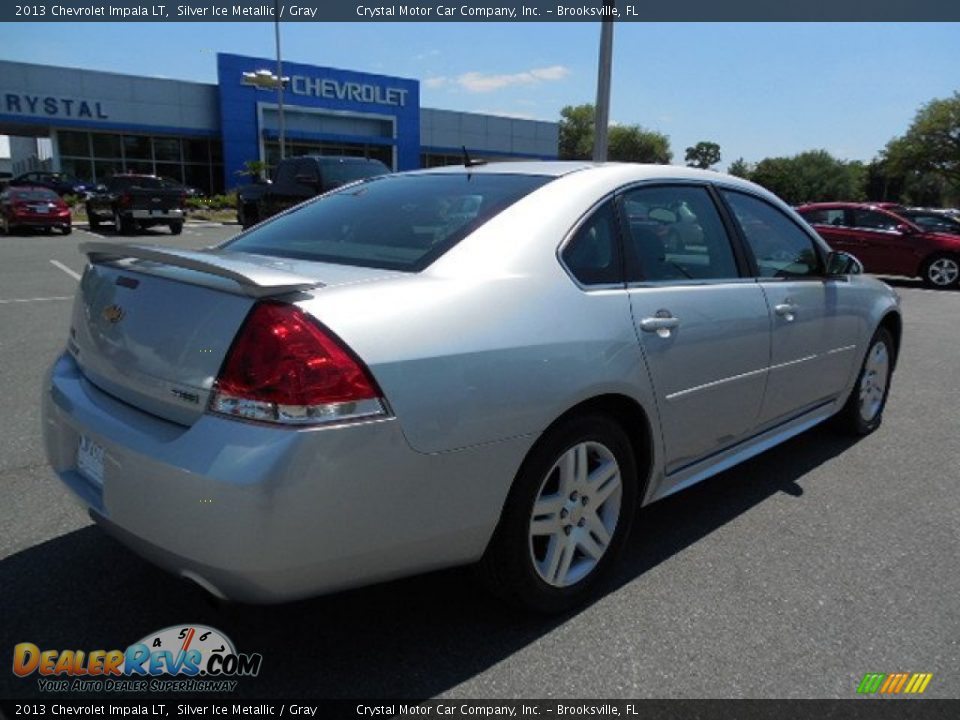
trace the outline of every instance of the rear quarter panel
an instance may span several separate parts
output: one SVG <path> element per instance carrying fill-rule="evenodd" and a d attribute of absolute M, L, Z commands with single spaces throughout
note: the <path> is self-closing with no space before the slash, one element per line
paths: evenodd
<path fill-rule="evenodd" d="M 566 410 L 584 400 L 606 393 L 621 393 L 638 401 L 653 419 L 647 373 L 633 327 L 628 297 L 623 289 L 583 291 L 566 275 L 555 254 L 569 228 L 590 208 L 604 184 L 589 187 L 560 178 L 493 219 L 425 271 L 389 281 L 321 290 L 303 306 L 336 332 L 367 363 L 396 414 L 412 447 L 426 453 L 449 451 L 518 436 L 539 434 Z"/>

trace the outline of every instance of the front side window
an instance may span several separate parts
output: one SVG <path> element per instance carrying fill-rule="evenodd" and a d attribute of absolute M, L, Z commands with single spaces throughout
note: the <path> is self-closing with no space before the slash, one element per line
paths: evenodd
<path fill-rule="evenodd" d="M 607 201 L 582 224 L 563 250 L 561 256 L 570 273 L 583 285 L 605 285 L 623 282 L 619 249 L 616 228 L 616 217 L 612 201 Z"/>
<path fill-rule="evenodd" d="M 230 250 L 333 263 L 410 271 L 422 270 L 468 235 L 521 198 L 547 183 L 551 178 L 546 176 L 465 172 L 415 175 L 387 175 L 331 192 L 253 228 L 222 247 Z"/>
<path fill-rule="evenodd" d="M 739 273 L 734 253 L 727 233 L 709 192 L 702 187 L 668 185 L 630 190 L 624 193 L 622 205 L 627 228 L 625 244 L 629 280 L 652 281 L 714 280 L 738 278 Z"/>
<path fill-rule="evenodd" d="M 854 227 L 866 229 L 890 231 L 896 230 L 901 221 L 891 215 L 871 210 L 854 209 L 852 211 Z"/>
<path fill-rule="evenodd" d="M 722 194 L 729 205 L 756 261 L 759 276 L 763 278 L 783 278 L 821 275 L 821 263 L 813 240 L 794 221 L 765 201 L 739 192 L 723 190 Z"/>

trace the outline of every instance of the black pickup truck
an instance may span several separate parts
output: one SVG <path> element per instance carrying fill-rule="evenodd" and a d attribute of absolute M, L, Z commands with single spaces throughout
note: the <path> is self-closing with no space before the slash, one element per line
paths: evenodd
<path fill-rule="evenodd" d="M 390 169 L 379 160 L 356 157 L 310 155 L 284 159 L 278 163 L 272 182 L 245 186 L 238 190 L 237 220 L 246 228 L 304 201 L 348 183 L 370 177 L 391 173 Z"/>
<path fill-rule="evenodd" d="M 160 178 L 150 175 L 121 174 L 110 177 L 87 197 L 86 209 L 90 230 L 96 230 L 104 221 L 113 223 L 117 232 L 127 234 L 156 225 L 167 225 L 172 234 L 180 234 L 183 228 L 186 193 L 181 189 L 171 187 Z"/>

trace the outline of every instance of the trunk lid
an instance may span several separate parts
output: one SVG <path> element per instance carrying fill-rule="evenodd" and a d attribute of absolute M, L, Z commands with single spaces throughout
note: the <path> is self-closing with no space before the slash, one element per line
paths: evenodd
<path fill-rule="evenodd" d="M 206 411 L 212 386 L 237 333 L 255 302 L 261 298 L 281 295 L 292 303 L 311 297 L 305 293 L 331 285 L 366 281 L 400 274 L 390 271 L 340 266 L 221 251 L 197 252 L 152 246 L 128 246 L 99 242 L 80 245 L 90 258 L 75 301 L 68 349 L 89 381 L 107 393 L 146 412 L 183 425 L 193 424 Z"/>

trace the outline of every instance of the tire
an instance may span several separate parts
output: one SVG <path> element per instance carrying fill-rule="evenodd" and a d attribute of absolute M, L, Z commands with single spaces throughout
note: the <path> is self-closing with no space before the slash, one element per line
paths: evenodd
<path fill-rule="evenodd" d="M 183 227 L 183 222 L 174 222 L 169 225 L 171 234 L 178 235 L 182 233 Z"/>
<path fill-rule="evenodd" d="M 890 386 L 895 356 L 895 346 L 892 336 L 886 328 L 879 327 L 871 340 L 855 384 L 843 408 L 834 418 L 834 426 L 844 433 L 856 436 L 865 436 L 875 431 L 881 424 Z"/>
<path fill-rule="evenodd" d="M 957 287 L 960 276 L 960 257 L 947 253 L 939 253 L 932 256 L 925 261 L 921 271 L 921 276 L 926 286 L 937 289 L 948 289 Z"/>
<path fill-rule="evenodd" d="M 118 234 L 130 235 L 134 233 L 136 229 L 136 225 L 133 219 L 125 217 L 115 210 L 113 215 L 115 230 Z"/>
<path fill-rule="evenodd" d="M 259 213 L 257 205 L 252 203 L 245 203 L 243 209 L 242 229 L 246 230 L 259 222 Z"/>
<path fill-rule="evenodd" d="M 99 230 L 100 226 L 100 221 L 95 215 L 90 212 L 89 206 L 87 206 L 86 211 L 87 216 L 88 220 L 88 226 L 91 231 Z"/>
<path fill-rule="evenodd" d="M 72 227 L 71 225 L 67 225 L 60 228 L 63 235 L 70 235 L 72 231 Z"/>
<path fill-rule="evenodd" d="M 7 235 L 11 234 L 11 229 L 9 225 L 9 222 L 6 216 L 0 215 L 0 235 Z"/>
<path fill-rule="evenodd" d="M 532 449 L 520 469 L 507 498 L 499 523 L 479 567 L 482 579 L 494 594 L 526 609 L 544 613 L 561 613 L 585 602 L 615 564 L 630 531 L 638 497 L 636 461 L 628 438 L 622 427 L 606 415 L 593 414 L 568 418 L 548 430 Z M 615 475 L 590 481 L 591 472 L 609 466 Z M 575 471 L 587 458 L 585 478 Z M 543 510 L 535 516 L 535 503 Z M 605 496 L 598 503 L 598 492 Z"/>

